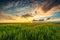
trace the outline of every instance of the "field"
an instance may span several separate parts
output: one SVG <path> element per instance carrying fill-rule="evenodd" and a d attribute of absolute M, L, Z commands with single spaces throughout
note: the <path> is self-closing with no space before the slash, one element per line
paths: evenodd
<path fill-rule="evenodd" d="M 0 23 L 0 40 L 60 40 L 60 23 L 29 23 L 31 24 L 27 23 Z"/>

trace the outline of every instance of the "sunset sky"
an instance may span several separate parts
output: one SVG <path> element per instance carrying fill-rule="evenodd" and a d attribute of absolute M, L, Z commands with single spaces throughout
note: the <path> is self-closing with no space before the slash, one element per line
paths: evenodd
<path fill-rule="evenodd" d="M 57 20 L 55 21 L 59 21 L 60 19 L 60 0 L 0 0 L 0 22 L 32 22 L 33 18 L 34 19 L 38 20 L 36 19 L 40 19 L 44 18 L 42 19 L 47 18 L 53 18 L 51 19 L 50 19 L 51 21 Z M 53 20 L 52 19 L 53 19 L 55 19 Z"/>

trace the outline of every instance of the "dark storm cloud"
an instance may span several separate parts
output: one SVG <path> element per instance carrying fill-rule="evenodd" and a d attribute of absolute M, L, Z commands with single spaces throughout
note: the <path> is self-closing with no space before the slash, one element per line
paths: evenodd
<path fill-rule="evenodd" d="M 13 10 L 15 10 L 17 8 L 19 8 L 27 6 L 36 1 L 40 4 L 41 3 L 45 3 L 41 6 L 43 6 L 42 9 L 46 11 L 50 10 L 51 8 L 55 6 L 60 5 L 60 0 L 0 0 L 0 10 L 6 10 L 4 11 L 12 9 Z M 9 8 L 6 9 L 3 7 L 7 6 L 10 7 L 8 6 L 9 4 L 10 3 L 14 3 L 12 4 L 14 5 Z M 16 5 L 17 2 L 19 2 L 17 6 Z"/>
<path fill-rule="evenodd" d="M 46 11 L 47 11 L 56 6 L 60 5 L 60 0 L 46 0 L 48 1 L 44 1 L 46 2 L 45 5 L 43 5 L 42 9 Z"/>
<path fill-rule="evenodd" d="M 34 2 L 34 0 L 33 1 L 29 0 L 31 1 L 27 0 L 0 0 L 0 10 L 6 10 L 13 9 L 11 10 L 18 8 L 24 7 L 30 5 L 30 3 Z M 7 9 L 4 9 L 4 7 L 9 5 L 11 3 L 14 5 L 9 8 Z M 16 7 L 16 4 L 18 2 L 20 3 L 18 3 Z"/>

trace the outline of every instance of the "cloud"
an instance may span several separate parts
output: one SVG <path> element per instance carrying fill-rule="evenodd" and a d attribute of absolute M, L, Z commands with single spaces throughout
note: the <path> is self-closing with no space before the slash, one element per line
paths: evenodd
<path fill-rule="evenodd" d="M 7 4 L 3 6 L 4 11 L 5 10 L 14 6 L 13 5 L 14 2 L 11 2 L 7 3 Z"/>
<path fill-rule="evenodd" d="M 49 0 L 45 1 L 45 2 L 42 8 L 44 11 L 47 11 L 54 7 L 58 6 L 59 4 L 60 6 L 60 0 Z"/>
<path fill-rule="evenodd" d="M 52 18 L 54 19 L 46 20 L 46 22 L 60 22 L 60 18 Z"/>
<path fill-rule="evenodd" d="M 0 11 L 0 23 L 6 23 L 10 22 L 8 23 L 15 22 L 32 22 L 31 18 L 26 18 L 19 16 L 21 15 L 16 15 L 12 16 L 14 15 L 4 13 L 4 11 Z"/>
<path fill-rule="evenodd" d="M 0 21 L 2 18 L 3 20 L 9 20 L 9 21 L 12 20 L 12 21 L 15 20 L 17 22 L 17 21 L 19 22 L 19 21 L 22 21 L 23 22 L 23 21 L 27 21 L 27 20 L 30 21 L 30 20 L 33 20 L 35 18 L 36 19 L 44 18 L 44 17 L 51 17 L 51 16 L 54 16 L 54 14 L 53 14 L 54 12 L 60 12 L 60 4 L 59 4 L 60 2 L 59 0 L 30 0 L 30 1 L 28 0 L 25 1 L 25 0 L 22 1 L 19 1 L 19 0 L 14 0 L 14 1 L 5 1 L 0 3 L 1 4 L 0 6 L 2 6 L 0 7 L 0 10 L 4 10 L 2 12 L 0 11 Z M 32 13 L 33 17 L 31 18 L 31 15 L 26 15 L 26 14 L 29 14 Z M 23 18 L 23 17 L 27 17 L 27 18 Z M 44 11 L 46 11 L 46 13 Z M 21 17 L 23 15 L 23 17 Z M 1 8 L 1 7 L 3 7 Z M 22 21 L 22 20 L 24 20 Z M 56 14 L 57 15 L 57 14 Z"/>
<path fill-rule="evenodd" d="M 14 20 L 13 16 L 9 14 L 6 14 L 2 11 L 0 11 L 0 20 L 4 19 L 8 20 L 6 19 L 13 20 Z"/>

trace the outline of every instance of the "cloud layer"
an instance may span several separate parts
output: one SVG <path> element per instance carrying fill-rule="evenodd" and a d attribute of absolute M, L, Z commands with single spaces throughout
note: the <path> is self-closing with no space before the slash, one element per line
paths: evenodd
<path fill-rule="evenodd" d="M 12 20 L 12 21 L 14 20 L 19 22 L 19 21 L 22 21 L 23 22 L 25 20 L 25 21 L 27 20 L 29 21 L 35 19 L 45 18 L 45 17 L 48 18 L 48 17 L 55 18 L 57 17 L 57 18 L 60 18 L 60 16 L 58 17 L 59 14 L 60 13 L 60 0 L 0 0 L 0 20 L 4 19 L 3 20 Z M 28 15 L 27 15 L 28 14 Z M 32 16 L 32 17 L 31 16 Z M 18 20 L 17 20 L 18 19 Z M 23 21 L 22 20 L 23 20 Z"/>

